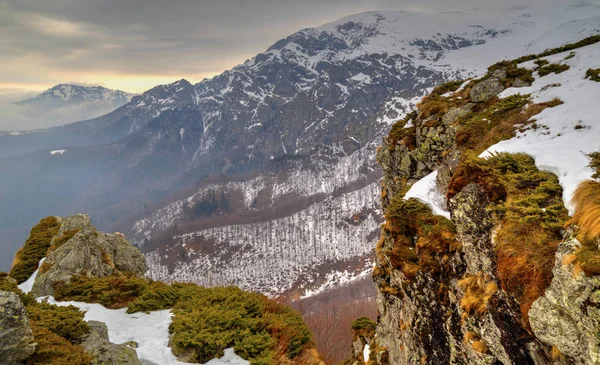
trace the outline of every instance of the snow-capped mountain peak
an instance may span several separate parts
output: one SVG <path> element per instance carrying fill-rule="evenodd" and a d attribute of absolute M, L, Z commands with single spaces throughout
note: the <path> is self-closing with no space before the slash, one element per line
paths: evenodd
<path fill-rule="evenodd" d="M 114 90 L 99 86 L 87 86 L 71 84 L 58 84 L 33 98 L 17 102 L 14 104 L 25 106 L 34 105 L 43 103 L 76 104 L 99 101 L 123 103 L 129 102 L 135 94 L 128 93 L 118 90 Z"/>

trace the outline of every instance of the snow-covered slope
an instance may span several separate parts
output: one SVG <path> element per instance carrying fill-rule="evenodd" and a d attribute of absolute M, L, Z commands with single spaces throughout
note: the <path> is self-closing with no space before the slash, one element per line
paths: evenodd
<path fill-rule="evenodd" d="M 600 43 L 574 50 L 574 56 L 567 52 L 543 58 L 552 64 L 570 65 L 569 69 L 559 74 L 551 73 L 542 77 L 535 71 L 536 80 L 531 87 L 517 89 L 513 88 L 505 90 L 499 97 L 506 97 L 519 93 L 532 95 L 534 102 L 541 102 L 559 98 L 563 104 L 553 108 L 549 108 L 534 117 L 539 129 L 532 129 L 519 133 L 515 138 L 501 142 L 489 148 L 483 155 L 498 152 L 525 153 L 533 157 L 539 169 L 556 174 L 563 189 L 563 197 L 566 207 L 573 213 L 571 202 L 572 195 L 580 182 L 591 178 L 593 171 L 590 167 L 586 154 L 600 150 L 600 102 L 600 83 L 585 78 L 587 69 L 600 69 Z M 535 67 L 534 61 L 519 65 L 531 69 Z"/>
<path fill-rule="evenodd" d="M 579 183 L 592 177 L 593 171 L 588 165 L 589 161 L 587 154 L 600 150 L 600 124 L 598 120 L 600 113 L 600 105 L 597 101 L 600 96 L 600 83 L 585 77 L 588 69 L 600 69 L 600 43 L 542 58 L 552 64 L 569 65 L 566 71 L 540 76 L 538 72 L 533 73 L 535 80 L 530 87 L 508 88 L 498 96 L 504 98 L 518 94 L 530 94 L 534 103 L 541 103 L 558 98 L 564 103 L 547 109 L 532 117 L 537 127 L 519 131 L 514 138 L 500 142 L 490 147 L 479 156 L 484 157 L 503 152 L 514 153 L 524 153 L 534 158 L 537 169 L 556 174 L 563 189 L 563 200 L 570 213 L 574 214 L 571 199 Z M 434 171 L 411 186 L 404 199 L 415 198 L 427 204 L 434 213 L 450 218 L 450 214 L 445 209 L 445 197 L 438 191 L 435 181 L 438 171 Z M 519 67 L 534 70 L 537 66 L 533 60 L 519 64 Z"/>

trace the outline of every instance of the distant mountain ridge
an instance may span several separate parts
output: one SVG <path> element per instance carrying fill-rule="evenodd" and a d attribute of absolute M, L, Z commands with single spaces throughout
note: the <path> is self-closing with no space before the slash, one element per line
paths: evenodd
<path fill-rule="evenodd" d="M 16 105 L 33 107 L 35 106 L 58 107 L 62 105 L 85 103 L 86 102 L 101 101 L 112 102 L 116 104 L 124 104 L 130 101 L 135 94 L 128 93 L 123 91 L 110 89 L 100 86 L 87 86 L 71 84 L 58 84 L 36 96 L 32 98 L 15 102 Z"/>
<path fill-rule="evenodd" d="M 194 85 L 184 80 L 149 90 L 113 112 L 94 119 L 20 136 L 0 136 L 0 156 L 13 155 L 0 160 L 0 170 L 15 172 L 0 188 L 16 192 L 0 201 L 5 206 L 18 206 L 22 201 L 35 203 L 35 211 L 0 213 L 4 228 L 31 225 L 32 215 L 66 214 L 72 211 L 89 211 L 101 228 L 125 230 L 147 253 L 152 277 L 162 279 L 238 285 L 272 295 L 297 290 L 318 290 L 319 286 L 338 282 L 370 270 L 373 250 L 381 219 L 377 194 L 380 175 L 373 153 L 392 122 L 402 117 L 430 87 L 444 81 L 472 76 L 500 58 L 513 57 L 580 39 L 600 31 L 600 6 L 468 11 L 455 14 L 432 14 L 397 12 L 375 12 L 354 15 L 317 28 L 301 30 L 233 69 Z M 46 195 L 30 196 L 41 175 L 52 185 L 43 188 L 60 192 L 60 201 Z M 30 146 L 29 155 L 15 156 L 19 146 Z M 52 155 L 48 151 L 65 149 L 65 153 Z"/>

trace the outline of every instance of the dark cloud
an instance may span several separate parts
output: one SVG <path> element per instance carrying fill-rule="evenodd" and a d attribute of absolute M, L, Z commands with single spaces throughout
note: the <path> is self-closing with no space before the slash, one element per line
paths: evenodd
<path fill-rule="evenodd" d="M 30 0 L 0 0 L 0 61 L 3 66 L 0 70 L 0 87 L 16 86 L 24 84 L 49 85 L 69 79 L 104 84 L 110 87 L 120 75 L 136 75 L 153 79 L 186 77 L 196 81 L 205 75 L 216 73 L 233 66 L 262 51 L 276 41 L 302 28 L 316 26 L 350 14 L 371 10 L 451 11 L 465 8 L 522 5 L 533 5 L 557 1 L 531 1 L 461 0 L 457 1 L 439 0 L 406 0 L 402 1 L 368 0 L 312 0 L 294 1 L 272 0 L 167 0 L 54 0 L 50 1 Z"/>

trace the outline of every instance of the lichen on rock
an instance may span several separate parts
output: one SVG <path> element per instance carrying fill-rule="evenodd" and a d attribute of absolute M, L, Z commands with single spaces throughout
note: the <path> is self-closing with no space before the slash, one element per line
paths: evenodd
<path fill-rule="evenodd" d="M 121 274 L 144 275 L 147 269 L 144 256 L 139 250 L 128 243 L 122 235 L 99 232 L 93 227 L 89 216 L 81 214 L 63 218 L 57 233 L 51 241 L 50 251 L 44 263 L 45 269 L 36 277 L 32 292 L 37 296 L 54 295 L 54 284 L 61 282 L 68 282 L 73 275 L 84 275 L 90 277 L 103 277 Z M 68 239 L 62 243 L 64 235 L 68 235 Z M 56 245 L 57 240 L 61 245 Z"/>
<path fill-rule="evenodd" d="M 0 364 L 17 364 L 21 363 L 34 353 L 36 346 L 35 340 L 32 333 L 26 313 L 25 308 L 18 295 L 12 292 L 4 291 L 0 291 Z"/>

